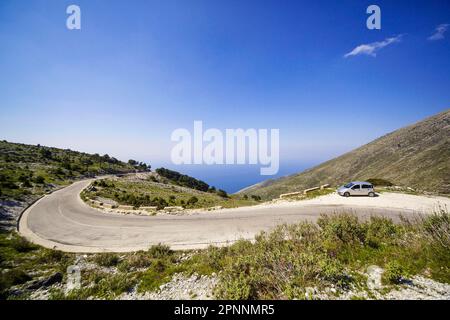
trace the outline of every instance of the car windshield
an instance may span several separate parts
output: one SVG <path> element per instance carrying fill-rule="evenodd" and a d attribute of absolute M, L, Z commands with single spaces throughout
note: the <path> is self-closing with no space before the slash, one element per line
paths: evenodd
<path fill-rule="evenodd" d="M 355 184 L 351 183 L 349 183 L 343 186 L 346 188 L 349 188 L 353 186 Z"/>

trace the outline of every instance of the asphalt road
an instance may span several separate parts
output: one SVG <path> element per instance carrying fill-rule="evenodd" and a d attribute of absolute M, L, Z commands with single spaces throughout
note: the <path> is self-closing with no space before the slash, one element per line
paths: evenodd
<path fill-rule="evenodd" d="M 346 211 L 351 211 L 359 215 L 366 217 L 373 214 L 387 216 L 395 219 L 401 214 L 411 213 L 410 209 L 400 209 L 366 208 L 359 206 L 354 207 L 339 205 L 317 205 L 270 207 L 259 206 L 224 210 L 183 216 L 144 216 L 111 214 L 103 213 L 86 205 L 79 197 L 80 191 L 89 184 L 90 180 L 78 182 L 44 197 L 24 212 L 19 223 L 19 232 L 33 242 L 43 246 L 69 252 L 124 252 L 145 249 L 154 244 L 162 243 L 170 245 L 174 249 L 185 249 L 204 248 L 211 244 L 223 245 L 237 240 L 241 238 L 252 239 L 259 231 L 268 230 L 279 224 L 300 222 L 304 220 L 315 221 L 321 213 L 330 213 Z"/>

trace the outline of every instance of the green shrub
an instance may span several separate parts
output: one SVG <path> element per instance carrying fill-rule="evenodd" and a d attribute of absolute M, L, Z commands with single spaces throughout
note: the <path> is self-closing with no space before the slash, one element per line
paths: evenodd
<path fill-rule="evenodd" d="M 333 284 L 342 287 L 347 287 L 352 280 L 347 274 L 343 265 L 338 261 L 332 258 L 327 254 L 322 246 L 320 231 L 315 225 L 307 223 L 292 226 L 279 226 L 272 232 L 259 234 L 254 244 L 248 241 L 240 241 L 230 247 L 221 260 L 220 282 L 216 294 L 221 299 L 283 299 L 292 296 L 304 298 L 304 294 L 299 288 L 310 286 Z"/>
<path fill-rule="evenodd" d="M 221 299 L 240 300 L 247 300 L 253 298 L 257 298 L 253 296 L 256 294 L 252 292 L 252 286 L 249 277 L 246 275 L 241 273 L 236 276 L 231 277 L 227 278 L 223 278 L 220 284 L 216 287 L 215 291 L 215 295 Z"/>
<path fill-rule="evenodd" d="M 101 253 L 103 254 L 98 254 L 94 256 L 94 262 L 101 266 L 106 267 L 110 267 L 117 266 L 118 262 L 119 264 L 120 259 L 117 254 L 111 253 Z"/>
<path fill-rule="evenodd" d="M 379 178 L 371 178 L 366 180 L 368 182 L 375 186 L 393 186 L 393 183 L 387 180 Z"/>
<path fill-rule="evenodd" d="M 140 282 L 138 288 L 139 292 L 153 291 L 159 288 L 163 284 L 169 282 L 174 274 L 180 271 L 178 268 L 171 264 L 166 260 L 160 259 L 156 259 L 152 262 L 152 266 L 145 271 L 140 277 Z"/>
<path fill-rule="evenodd" d="M 319 263 L 321 270 L 321 277 L 325 280 L 334 284 L 342 288 L 347 288 L 351 281 L 351 277 L 348 276 L 343 265 L 338 261 L 334 259 L 333 260 L 329 259 L 322 259 Z"/>
<path fill-rule="evenodd" d="M 425 238 L 429 241 L 429 243 L 435 247 L 439 247 L 444 250 L 448 253 L 450 252 L 450 214 L 442 209 L 437 212 L 431 215 L 425 216 L 420 216 L 418 225 L 420 230 Z"/>
<path fill-rule="evenodd" d="M 43 176 L 39 175 L 34 178 L 34 182 L 38 184 L 44 184 L 45 182 L 45 178 Z"/>
<path fill-rule="evenodd" d="M 152 258 L 166 258 L 173 255 L 173 252 L 168 245 L 158 244 L 159 245 L 154 245 L 150 247 L 148 251 L 148 255 Z"/>
<path fill-rule="evenodd" d="M 322 230 L 322 234 L 327 245 L 330 251 L 335 251 L 339 249 L 339 247 L 350 244 L 358 246 L 364 242 L 365 238 L 365 229 L 363 225 L 359 223 L 358 219 L 355 215 L 347 214 L 336 214 L 334 215 L 321 215 L 318 220 L 317 223 Z"/>
<path fill-rule="evenodd" d="M 39 248 L 37 245 L 35 245 L 21 236 L 16 235 L 15 234 L 10 241 L 10 246 L 15 250 L 20 253 L 26 253 L 35 250 Z"/>
<path fill-rule="evenodd" d="M 91 291 L 94 296 L 102 298 L 113 298 L 125 292 L 129 291 L 133 288 L 136 283 L 134 277 L 127 274 L 118 274 L 116 275 L 108 276 L 100 280 L 95 287 Z"/>
<path fill-rule="evenodd" d="M 126 257 L 119 265 L 119 270 L 123 271 L 124 272 L 128 271 L 132 269 L 139 269 L 146 268 L 150 267 L 152 263 L 152 259 L 149 255 L 148 253 L 141 251 L 132 254 Z"/>
<path fill-rule="evenodd" d="M 194 196 L 193 196 L 187 200 L 187 205 L 193 205 L 197 203 L 198 202 L 198 198 Z"/>
<path fill-rule="evenodd" d="M 52 290 L 49 298 L 52 300 L 86 300 L 89 298 L 112 299 L 125 292 L 129 292 L 136 284 L 136 279 L 134 275 L 124 274 L 112 274 L 98 272 L 94 272 L 86 276 L 87 278 L 81 289 L 75 289 L 69 292 L 67 295 L 63 292 L 59 290 Z"/>
<path fill-rule="evenodd" d="M 385 270 L 382 277 L 383 281 L 384 282 L 390 284 L 397 284 L 401 283 L 402 279 L 406 278 L 406 273 L 402 265 L 396 261 L 391 261 L 386 264 L 385 269 Z"/>
<path fill-rule="evenodd" d="M 395 225 L 391 219 L 386 218 L 382 217 L 378 217 L 372 216 L 366 225 L 365 231 L 366 233 L 365 240 L 366 244 L 373 248 L 377 248 L 384 244 L 391 243 L 400 229 Z"/>
<path fill-rule="evenodd" d="M 21 269 L 19 268 L 14 268 L 7 271 L 1 272 L 0 275 L 0 297 L 5 296 L 5 291 L 12 286 L 19 285 L 27 282 L 31 280 L 32 279 L 30 275 Z"/>
<path fill-rule="evenodd" d="M 217 192 L 217 195 L 221 196 L 219 197 L 227 198 L 228 196 L 227 192 L 221 189 L 220 188 Z"/>
<path fill-rule="evenodd" d="M 65 253 L 61 251 L 55 250 L 44 249 L 39 259 L 40 264 L 41 263 L 56 263 L 61 262 L 66 259 L 68 258 L 68 254 Z"/>

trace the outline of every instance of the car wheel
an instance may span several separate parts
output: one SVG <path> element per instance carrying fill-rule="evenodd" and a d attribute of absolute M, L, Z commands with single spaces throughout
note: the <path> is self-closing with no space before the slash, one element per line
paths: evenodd
<path fill-rule="evenodd" d="M 349 192 L 345 192 L 344 195 L 344 197 L 349 197 L 350 196 Z"/>
<path fill-rule="evenodd" d="M 369 192 L 368 196 L 370 197 L 374 197 L 375 195 L 375 193 L 373 192 Z"/>

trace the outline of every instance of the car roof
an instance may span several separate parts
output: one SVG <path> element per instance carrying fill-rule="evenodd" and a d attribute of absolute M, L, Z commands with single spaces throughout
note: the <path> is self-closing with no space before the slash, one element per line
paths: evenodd
<path fill-rule="evenodd" d="M 370 182 L 360 181 L 353 181 L 350 183 L 357 184 L 367 184 L 372 185 Z"/>

